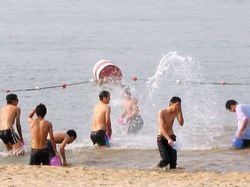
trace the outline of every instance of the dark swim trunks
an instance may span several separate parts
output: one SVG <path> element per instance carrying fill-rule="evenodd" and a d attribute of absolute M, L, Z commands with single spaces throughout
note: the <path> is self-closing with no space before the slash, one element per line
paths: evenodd
<path fill-rule="evenodd" d="M 170 165 L 170 169 L 175 169 L 177 164 L 177 152 L 173 147 L 168 144 L 168 140 L 164 137 L 160 135 L 157 136 L 157 141 L 158 149 L 160 153 L 162 160 L 159 162 L 158 167 L 163 168 L 161 167 L 166 167 L 169 163 Z M 170 136 L 173 141 L 176 141 L 176 137 L 174 134 Z"/>
<path fill-rule="evenodd" d="M 97 143 L 99 146 L 108 146 L 109 142 L 107 135 L 106 137 L 106 132 L 103 130 L 99 130 L 97 131 L 91 131 L 91 133 L 90 137 L 94 145 L 95 144 Z"/>
<path fill-rule="evenodd" d="M 0 130 L 0 137 L 5 144 L 9 144 L 13 145 L 15 144 L 20 140 L 18 136 L 13 129 L 8 129 L 4 130 Z"/>
<path fill-rule="evenodd" d="M 128 129 L 128 133 L 131 134 L 136 133 L 143 127 L 144 123 L 144 122 L 140 115 L 138 115 L 133 119 L 131 119 L 127 121 Z"/>
<path fill-rule="evenodd" d="M 34 149 L 32 148 L 31 150 L 30 165 L 38 165 L 42 164 L 45 165 L 49 165 L 49 153 L 48 148 L 40 149 Z"/>

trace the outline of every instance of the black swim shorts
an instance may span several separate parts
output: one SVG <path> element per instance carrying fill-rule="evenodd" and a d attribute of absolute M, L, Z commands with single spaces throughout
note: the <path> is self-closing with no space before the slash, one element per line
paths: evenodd
<path fill-rule="evenodd" d="M 5 130 L 0 130 L 0 139 L 2 139 L 2 140 L 5 144 L 9 144 L 13 145 L 15 144 L 20 140 L 18 135 L 17 135 L 13 129 L 7 129 Z"/>
<path fill-rule="evenodd" d="M 30 161 L 30 165 L 38 165 L 42 164 L 45 165 L 49 165 L 49 153 L 48 148 L 40 149 L 33 149 L 32 147 L 31 152 Z"/>
<path fill-rule="evenodd" d="M 103 130 L 100 130 L 96 131 L 92 131 L 90 137 L 94 145 L 95 144 L 97 143 L 99 146 L 107 146 L 108 144 L 108 139 L 106 135 L 106 132 Z"/>

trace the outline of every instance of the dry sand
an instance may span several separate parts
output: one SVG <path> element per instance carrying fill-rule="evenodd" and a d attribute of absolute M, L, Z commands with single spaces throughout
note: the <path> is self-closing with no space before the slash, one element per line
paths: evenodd
<path fill-rule="evenodd" d="M 161 170 L 157 169 L 153 170 L 118 169 L 101 169 L 77 167 L 57 167 L 39 166 L 17 165 L 0 165 L 0 186 L 6 187 L 7 186 L 12 187 L 16 186 L 20 187 L 39 186 L 61 186 L 59 187 L 71 186 L 135 186 L 139 187 L 146 186 L 179 186 L 177 187 L 187 186 L 240 186 L 238 187 L 250 186 L 250 173 L 228 172 L 230 173 L 206 172 L 189 172 L 178 170 Z"/>

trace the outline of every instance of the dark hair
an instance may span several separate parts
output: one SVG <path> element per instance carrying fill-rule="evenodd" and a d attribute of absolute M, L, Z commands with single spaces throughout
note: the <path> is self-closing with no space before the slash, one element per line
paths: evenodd
<path fill-rule="evenodd" d="M 237 103 L 237 101 L 233 100 L 228 100 L 225 105 L 226 109 L 230 110 L 232 105 L 236 105 Z"/>
<path fill-rule="evenodd" d="M 75 140 L 77 137 L 77 132 L 76 134 L 75 130 L 71 130 L 73 129 L 69 130 L 66 132 L 70 137 L 74 137 Z"/>
<path fill-rule="evenodd" d="M 44 104 L 40 104 L 36 106 L 36 115 L 42 117 L 44 117 L 46 115 L 47 111 L 46 106 Z"/>
<path fill-rule="evenodd" d="M 100 92 L 99 97 L 100 100 L 103 100 L 104 97 L 107 97 L 111 94 L 107 91 L 104 90 Z"/>
<path fill-rule="evenodd" d="M 10 93 L 12 94 L 7 95 L 6 98 L 7 104 L 11 104 L 13 100 L 14 101 L 18 101 L 18 98 L 16 94 Z"/>
<path fill-rule="evenodd" d="M 181 103 L 181 99 L 179 97 L 175 96 L 170 99 L 170 103 L 174 103 L 179 102 Z"/>

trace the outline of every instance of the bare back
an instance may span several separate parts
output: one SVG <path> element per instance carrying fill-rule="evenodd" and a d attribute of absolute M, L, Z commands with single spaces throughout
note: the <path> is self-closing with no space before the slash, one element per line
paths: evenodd
<path fill-rule="evenodd" d="M 2 108 L 0 112 L 0 130 L 4 130 L 13 128 L 13 126 L 15 122 L 15 120 L 19 121 L 20 119 L 20 108 L 16 106 L 9 104 L 8 104 Z"/>
<path fill-rule="evenodd" d="M 107 124 L 110 119 L 109 120 L 110 106 L 101 102 L 99 102 L 99 104 L 98 102 L 94 108 L 93 116 L 92 121 L 92 129 L 90 130 L 94 131 L 101 130 L 106 130 Z"/>
<path fill-rule="evenodd" d="M 30 122 L 30 127 L 32 139 L 32 142 L 31 147 L 34 149 L 42 149 L 47 148 L 47 137 L 50 131 L 51 133 L 52 129 L 52 124 L 48 121 L 44 119 L 35 119 Z"/>
<path fill-rule="evenodd" d="M 59 132 L 55 132 L 53 133 L 54 139 L 56 144 L 58 144 L 62 143 L 65 139 L 65 138 L 69 136 L 65 133 Z M 48 134 L 47 139 L 50 139 L 50 135 L 49 136 Z"/>

